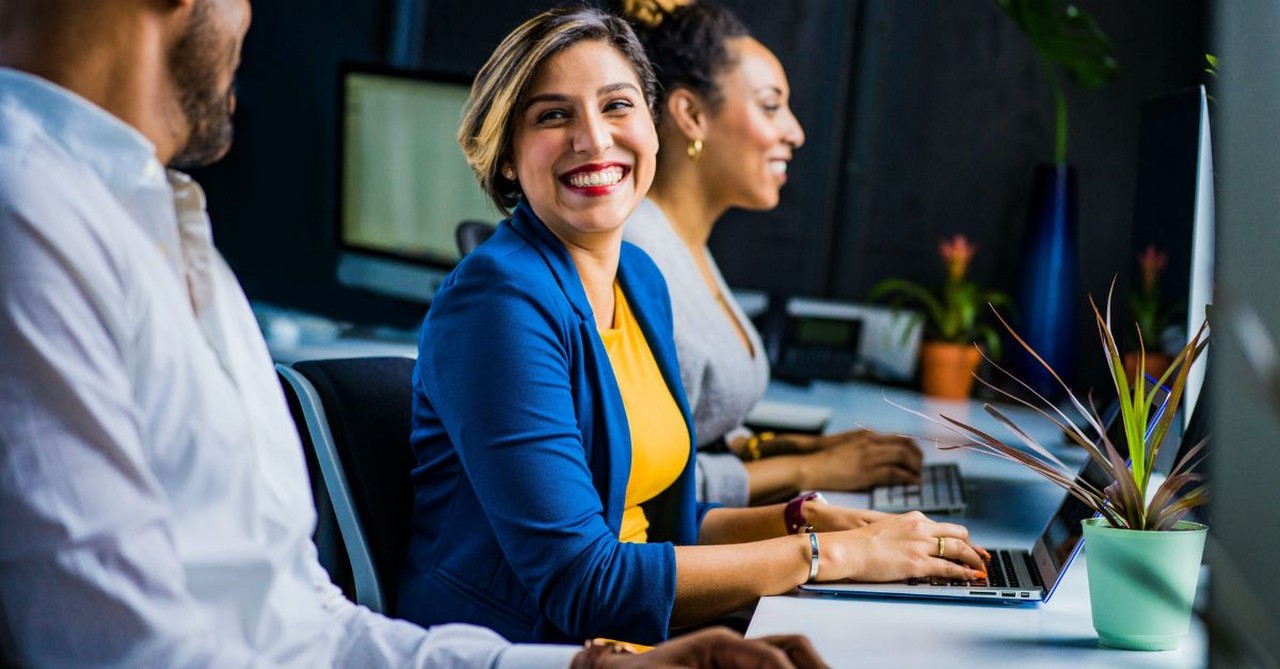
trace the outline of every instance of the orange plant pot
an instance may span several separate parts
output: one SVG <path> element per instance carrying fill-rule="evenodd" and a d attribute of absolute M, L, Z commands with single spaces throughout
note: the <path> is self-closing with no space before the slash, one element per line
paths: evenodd
<path fill-rule="evenodd" d="M 974 374 L 983 358 L 975 345 L 938 342 L 924 342 L 921 348 L 921 371 L 923 392 L 927 395 L 949 399 L 967 399 L 971 392 L 974 380 Z"/>
<path fill-rule="evenodd" d="M 1161 352 L 1146 351 L 1146 374 L 1155 379 L 1159 379 L 1172 363 L 1172 355 Z M 1137 370 L 1140 353 L 1136 351 L 1131 351 L 1123 354 L 1123 367 L 1126 373 L 1126 377 L 1132 382 Z"/>

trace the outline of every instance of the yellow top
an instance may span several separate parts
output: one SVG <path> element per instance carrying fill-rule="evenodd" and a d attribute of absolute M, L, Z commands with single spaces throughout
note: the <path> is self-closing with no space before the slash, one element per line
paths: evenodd
<path fill-rule="evenodd" d="M 655 497 L 675 482 L 687 463 L 691 447 L 688 427 L 621 289 L 614 283 L 615 309 L 613 327 L 600 332 L 621 393 L 630 429 L 631 443 L 631 469 L 626 491 L 620 538 L 624 542 L 646 542 L 648 523 L 640 504 Z"/>

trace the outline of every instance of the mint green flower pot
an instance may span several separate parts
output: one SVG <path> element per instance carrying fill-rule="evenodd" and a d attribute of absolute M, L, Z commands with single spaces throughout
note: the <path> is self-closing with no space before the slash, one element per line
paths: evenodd
<path fill-rule="evenodd" d="M 1102 517 L 1083 520 L 1087 567 L 1093 622 L 1102 644 L 1114 648 L 1153 651 L 1176 649 L 1188 631 L 1207 531 L 1205 525 L 1181 520 L 1172 531 L 1140 531 L 1112 528 Z"/>

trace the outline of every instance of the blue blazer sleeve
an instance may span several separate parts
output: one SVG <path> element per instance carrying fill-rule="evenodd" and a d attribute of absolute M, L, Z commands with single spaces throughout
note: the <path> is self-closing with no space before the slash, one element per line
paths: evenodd
<path fill-rule="evenodd" d="M 513 572 L 550 622 L 573 638 L 604 636 L 651 642 L 665 638 L 675 595 L 675 554 L 671 544 L 625 544 L 616 540 L 618 519 L 607 519 L 583 435 L 603 429 L 582 407 L 591 403 L 571 381 L 592 361 L 582 343 L 588 339 L 579 316 L 574 313 L 535 253 L 517 250 L 505 256 L 473 254 L 433 303 L 422 335 L 417 383 L 447 432 L 487 522 Z"/>

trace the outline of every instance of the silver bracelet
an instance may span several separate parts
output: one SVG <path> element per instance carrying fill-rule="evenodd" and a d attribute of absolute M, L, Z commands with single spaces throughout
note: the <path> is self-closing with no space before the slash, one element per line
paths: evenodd
<path fill-rule="evenodd" d="M 806 583 L 811 583 L 815 581 L 818 575 L 819 563 L 819 541 L 816 532 L 810 532 L 809 537 L 811 553 L 809 574 Z"/>

